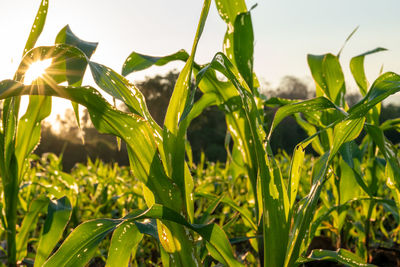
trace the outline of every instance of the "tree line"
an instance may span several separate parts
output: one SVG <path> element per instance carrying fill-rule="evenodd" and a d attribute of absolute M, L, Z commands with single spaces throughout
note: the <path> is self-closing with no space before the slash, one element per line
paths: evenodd
<path fill-rule="evenodd" d="M 41 141 L 34 153 L 39 155 L 50 152 L 63 156 L 63 167 L 67 172 L 78 162 L 86 162 L 87 158 L 93 159 L 98 158 L 106 162 L 117 162 L 122 165 L 128 165 L 128 158 L 125 145 L 111 136 L 99 133 L 91 123 L 88 112 L 84 109 L 79 128 L 72 110 L 67 108 L 64 117 L 58 116 L 57 122 L 60 126 L 58 131 L 54 130 L 50 123 L 43 124 Z M 197 118 L 193 121 L 187 132 L 187 137 L 191 145 L 194 161 L 198 162 L 203 151 L 207 160 L 214 162 L 219 161 L 224 162 L 227 156 L 225 151 L 226 131 L 225 117 L 223 111 L 214 106 L 208 108 Z M 164 120 L 166 110 L 179 72 L 173 70 L 164 75 L 157 75 L 153 77 L 149 77 L 136 85 L 145 96 L 147 105 L 156 122 L 162 125 Z M 290 155 L 296 144 L 308 136 L 292 117 L 287 117 L 274 131 L 271 138 L 271 146 L 275 153 L 279 150 L 283 150 Z M 313 97 L 315 92 L 307 82 L 292 76 L 285 76 L 277 88 L 270 88 L 266 83 L 262 92 L 267 98 L 274 97 L 303 100 Z M 390 104 L 382 106 L 382 121 L 393 118 L 400 117 L 400 106 Z M 384 132 L 393 143 L 400 143 L 400 134 L 395 130 Z M 361 97 L 358 93 L 347 94 L 347 102 L 351 105 L 355 104 Z M 263 112 L 272 121 L 276 109 L 266 108 Z M 198 89 L 194 98 L 201 97 L 201 93 Z"/>

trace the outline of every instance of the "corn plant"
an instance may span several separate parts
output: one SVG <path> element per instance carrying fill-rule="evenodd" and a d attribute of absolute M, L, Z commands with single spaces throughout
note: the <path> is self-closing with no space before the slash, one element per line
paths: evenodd
<path fill-rule="evenodd" d="M 345 150 L 360 133 L 366 121 L 382 100 L 398 91 L 398 75 L 391 73 L 383 74 L 369 89 L 364 87 L 364 99 L 349 110 L 344 101 L 345 92 L 344 79 L 337 57 L 331 54 L 320 56 L 309 56 L 309 62 L 317 87 L 317 98 L 301 102 L 284 101 L 286 105 L 277 111 L 271 129 L 263 129 L 264 118 L 260 110 L 262 106 L 257 89 L 257 80 L 252 70 L 253 54 L 253 36 L 250 12 L 247 11 L 244 1 L 235 1 L 231 3 L 224 1 L 216 1 L 221 16 L 228 26 L 224 41 L 224 54 L 219 52 L 207 66 L 197 68 L 196 81 L 203 95 L 199 101 L 193 104 L 192 113 L 199 112 L 208 105 L 216 104 L 226 111 L 227 126 L 235 144 L 232 153 L 233 164 L 242 166 L 251 182 L 255 203 L 255 221 L 258 226 L 253 234 L 263 234 L 263 240 L 258 240 L 259 257 L 264 266 L 292 266 L 306 250 L 308 243 L 309 229 L 323 186 L 332 179 L 340 149 Z M 271 133 L 283 118 L 301 112 L 320 127 L 307 127 L 310 137 L 299 144 L 294 151 L 287 185 L 283 182 L 281 171 L 269 148 L 269 140 Z M 296 200 L 300 178 L 300 170 L 305 154 L 304 149 L 311 143 L 321 157 L 317 160 L 312 173 L 312 185 L 309 193 L 298 204 Z M 146 56 L 133 52 L 125 63 L 123 70 L 123 75 L 154 65 L 162 65 L 172 60 L 185 60 L 182 51 L 162 58 Z M 349 264 L 357 265 L 361 260 L 347 251 L 341 250 L 337 252 L 313 252 L 308 261 L 325 257 Z M 353 72 L 357 81 L 366 80 L 362 65 L 364 55 L 359 56 L 357 63 L 352 62 Z M 398 170 L 398 160 L 392 159 L 389 168 Z M 225 76 L 229 80 L 223 83 L 217 79 L 216 72 Z"/>
<path fill-rule="evenodd" d="M 40 213 L 48 206 L 47 218 L 41 234 L 34 265 L 39 266 L 84 266 L 95 254 L 98 247 L 108 234 L 112 233 L 105 266 L 128 266 L 131 256 L 145 234 L 157 240 L 163 266 L 196 266 L 210 264 L 210 258 L 228 266 L 243 265 L 235 256 L 224 228 L 215 223 L 208 223 L 208 216 L 219 203 L 227 205 L 238 212 L 249 228 L 246 239 L 252 239 L 261 266 L 295 266 L 307 261 L 328 259 L 353 266 L 367 266 L 361 258 L 347 250 L 329 251 L 314 251 L 307 256 L 306 251 L 322 217 L 313 218 L 327 184 L 340 194 L 340 182 L 334 180 L 338 170 L 344 171 L 346 164 L 355 169 L 356 182 L 368 193 L 368 187 L 357 177 L 362 175 L 354 165 L 357 157 L 349 149 L 365 127 L 372 155 L 377 146 L 385 159 L 382 165 L 388 177 L 387 181 L 398 206 L 400 169 L 396 151 L 387 141 L 382 132 L 387 125 L 377 125 L 376 115 L 379 111 L 379 105 L 384 99 L 400 90 L 400 76 L 394 73 L 384 73 L 368 89 L 362 64 L 364 54 L 352 61 L 352 72 L 364 93 L 364 98 L 350 109 L 344 101 L 345 90 L 344 79 L 337 56 L 330 54 L 319 56 L 309 56 L 309 63 L 317 88 L 317 98 L 300 102 L 286 101 L 276 113 L 272 123 L 266 123 L 263 113 L 264 100 L 259 93 L 259 83 L 253 71 L 253 49 L 254 37 L 251 14 L 243 0 L 228 1 L 224 0 L 216 1 L 217 10 L 227 25 L 222 52 L 217 53 L 208 65 L 200 66 L 194 60 L 197 46 L 205 24 L 211 1 L 205 0 L 190 54 L 182 50 L 165 57 L 153 57 L 133 52 L 125 61 L 121 75 L 113 70 L 90 59 L 96 48 L 96 43 L 84 41 L 74 35 L 68 26 L 59 31 L 53 46 L 33 47 L 43 27 L 47 12 L 48 1 L 43 0 L 26 46 L 22 60 L 13 80 L 0 81 L 0 99 L 4 99 L 2 119 L 0 170 L 3 182 L 8 265 L 13 266 L 25 258 L 28 235 Z M 40 134 L 40 123 L 50 112 L 50 100 L 54 96 L 71 100 L 79 123 L 78 104 L 87 107 L 92 122 L 99 132 L 111 134 L 125 141 L 127 147 L 133 180 L 140 184 L 144 203 L 138 204 L 137 209 L 127 210 L 117 218 L 97 218 L 83 222 L 72 231 L 55 252 L 51 254 L 70 218 L 72 209 L 69 199 L 63 197 L 54 200 L 54 191 L 48 190 L 45 197 L 33 200 L 22 223 L 18 236 L 16 232 L 19 185 L 28 168 L 28 157 L 38 142 Z M 194 183 L 186 156 L 188 148 L 184 135 L 191 122 L 209 105 L 217 105 L 225 112 L 227 127 L 234 145 L 229 157 L 230 171 L 248 178 L 251 203 L 246 206 L 237 204 L 234 196 L 215 196 L 198 191 L 196 197 L 210 199 L 214 202 L 204 213 L 194 208 Z M 156 65 L 163 65 L 174 60 L 183 60 L 185 64 L 176 83 L 162 126 L 157 124 L 149 113 L 142 93 L 123 76 Z M 282 169 L 270 148 L 270 135 L 285 117 L 302 112 L 307 120 L 297 115 L 298 120 L 308 131 L 310 136 L 296 146 L 287 174 L 288 181 L 283 180 Z M 303 179 L 301 169 L 305 156 L 305 149 L 310 143 L 319 155 L 311 171 L 310 189 L 302 199 L 298 199 L 299 185 Z M 122 112 L 108 103 L 93 86 L 82 86 L 82 79 L 88 65 L 96 84 L 104 92 L 128 106 L 129 112 Z M 26 72 L 35 61 L 51 60 L 51 64 L 43 75 L 29 85 L 23 83 Z M 21 95 L 31 95 L 27 113 L 18 120 L 19 101 Z M 195 103 L 191 76 L 203 94 Z M 346 203 L 339 198 L 328 214 Z M 373 194 L 368 194 L 371 205 L 380 200 Z M 338 227 L 344 216 L 339 212 L 335 219 Z M 70 195 L 74 205 L 79 201 Z M 225 76 L 226 81 L 220 81 L 219 75 Z M 91 216 L 100 215 L 95 210 Z M 74 188 L 73 182 L 66 187 Z"/>
<path fill-rule="evenodd" d="M 18 70 L 16 79 L 2 81 L 2 96 L 8 101 L 24 94 L 46 96 L 32 96 L 36 99 L 50 99 L 49 96 L 60 96 L 87 107 L 93 123 L 99 131 L 115 135 L 123 139 L 127 143 L 132 172 L 141 180 L 148 210 L 132 212 L 121 219 L 99 219 L 87 222 L 79 226 L 66 240 L 56 253 L 45 262 L 43 266 L 53 266 L 57 264 L 70 266 L 83 265 L 90 259 L 100 241 L 109 233 L 115 230 L 108 257 L 107 265 L 123 264 L 129 260 L 131 249 L 144 237 L 134 222 L 147 218 L 157 220 L 157 234 L 151 233 L 159 238 L 163 263 L 167 265 L 171 264 L 179 266 L 195 266 L 201 264 L 193 239 L 193 233 L 186 230 L 190 229 L 202 237 L 212 255 L 220 261 L 230 265 L 241 265 L 234 257 L 228 240 L 223 231 L 216 225 L 192 225 L 193 217 L 193 181 L 184 157 L 185 149 L 185 133 L 188 125 L 184 123 L 179 124 L 183 114 L 190 86 L 193 61 L 198 42 L 204 27 L 211 1 L 205 1 L 192 51 L 183 70 L 180 75 L 168 109 L 164 129 L 157 125 L 148 112 L 142 95 L 138 89 L 114 71 L 100 64 L 90 61 L 90 56 L 96 48 L 96 44 L 82 41 L 73 34 L 67 26 L 57 36 L 55 46 L 27 48 Z M 130 114 L 119 111 L 108 104 L 94 88 L 80 86 L 84 71 L 88 64 L 95 81 L 105 92 L 122 101 L 130 108 Z M 25 72 L 32 62 L 52 58 L 51 65 L 43 76 L 30 85 L 21 84 Z M 32 107 L 28 107 L 27 116 L 28 121 L 35 115 Z M 9 116 L 16 115 L 6 107 L 3 114 Z M 4 133 L 11 131 L 7 120 L 5 120 Z M 15 256 L 9 254 L 9 264 L 15 264 Z M 38 17 L 44 19 L 46 12 L 40 9 Z M 69 86 L 65 87 L 57 84 L 68 81 Z M 15 234 L 15 218 L 7 224 L 14 225 Z M 47 5 L 47 1 L 42 3 L 41 7 Z M 33 126 L 39 127 L 35 120 Z M 8 246 L 14 244 L 10 239 Z M 21 162 L 26 158 L 21 156 Z M 11 247 L 10 252 L 16 251 Z M 13 197 L 18 196 L 15 191 Z M 124 240 L 129 241 L 126 245 Z"/>
<path fill-rule="evenodd" d="M 364 115 L 365 126 L 368 133 L 358 147 L 355 141 L 346 142 L 340 149 L 338 154 L 331 162 L 332 177 L 326 185 L 326 191 L 322 192 L 321 199 L 327 209 L 320 209 L 323 216 L 314 223 L 317 224 L 328 215 L 333 217 L 332 231 L 336 233 L 337 246 L 340 247 L 343 227 L 350 203 L 357 201 L 363 201 L 369 203 L 362 203 L 362 207 L 357 214 L 361 214 L 365 222 L 362 241 L 365 240 L 365 248 L 356 250 L 359 255 L 366 259 L 369 245 L 369 228 L 371 215 L 376 204 L 390 205 L 396 211 L 396 205 L 390 198 L 386 198 L 389 189 L 377 186 L 381 183 L 386 184 L 386 178 L 384 172 L 386 161 L 375 157 L 376 151 L 375 139 L 368 130 L 375 125 L 379 125 L 380 102 Z M 350 63 L 350 68 L 362 94 L 365 98 L 354 107 L 350 109 L 345 101 L 345 94 L 346 90 L 343 73 L 339 61 L 340 51 L 337 56 L 329 54 L 319 56 L 309 55 L 308 60 L 312 74 L 316 84 L 317 96 L 327 98 L 342 110 L 350 114 L 367 102 L 368 82 L 365 77 L 363 62 L 365 56 L 385 50 L 380 47 L 353 58 Z M 314 139 L 312 145 L 315 151 L 322 156 L 330 150 L 333 144 L 335 136 L 335 129 L 330 126 L 338 117 L 329 111 L 305 111 L 303 117 L 296 115 L 296 120 L 310 136 L 314 136 L 318 131 L 322 134 Z M 381 90 L 374 87 L 379 81 L 393 76 L 390 72 L 381 76 L 369 90 Z M 388 141 L 384 138 L 385 142 L 392 148 Z M 390 149 L 392 153 L 396 153 L 394 148 Z M 394 93 L 397 90 L 394 84 Z M 391 83 L 390 78 L 386 82 Z M 395 169 L 396 163 L 392 163 Z M 355 190 L 347 190 L 351 187 Z M 311 228 L 316 230 L 315 225 Z M 335 196 L 330 198 L 329 194 Z M 314 235 L 313 230 L 310 237 Z"/>

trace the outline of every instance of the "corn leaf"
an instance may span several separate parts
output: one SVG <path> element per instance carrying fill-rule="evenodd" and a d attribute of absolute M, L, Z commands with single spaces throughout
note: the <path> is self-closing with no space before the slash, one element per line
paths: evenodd
<path fill-rule="evenodd" d="M 37 47 L 29 51 L 23 58 L 18 68 L 15 80 L 19 81 L 23 79 L 25 73 L 33 62 L 42 61 L 48 59 L 52 59 L 51 65 L 46 69 L 45 73 L 41 79 L 47 79 L 46 82 L 54 84 L 61 83 L 67 81 L 71 84 L 74 84 L 80 81 L 83 77 L 88 60 L 83 52 L 76 47 L 65 44 L 57 44 L 54 46 L 47 46 Z M 66 62 L 70 62 L 71 65 L 67 67 Z M 68 80 L 67 77 L 67 72 L 68 74 Z"/>
<path fill-rule="evenodd" d="M 308 135 L 308 136 L 312 136 L 316 134 L 317 132 L 317 127 L 313 125 L 307 121 L 303 119 L 300 115 L 301 114 L 295 114 L 294 116 L 296 121 L 299 125 L 299 126 L 303 128 L 304 130 Z M 322 145 L 319 137 L 317 137 L 313 139 L 312 143 L 312 147 L 319 155 L 323 155 L 325 153 L 324 149 Z"/>
<path fill-rule="evenodd" d="M 290 207 L 294 207 L 293 206 L 295 202 L 298 190 L 300 180 L 301 176 L 301 168 L 303 164 L 305 152 L 305 149 L 301 146 L 296 146 L 293 155 L 293 157 L 290 163 L 289 179 L 288 188 L 288 194 L 290 203 Z"/>
<path fill-rule="evenodd" d="M 91 58 L 91 57 L 95 51 L 99 43 L 95 42 L 91 42 L 85 41 L 76 36 L 72 31 L 69 25 L 66 25 L 57 35 L 56 37 L 55 44 L 65 44 L 73 46 L 79 49 L 84 53 L 87 58 Z"/>
<path fill-rule="evenodd" d="M 234 25 L 236 17 L 239 13 L 247 12 L 247 8 L 244 0 L 232 0 L 234 1 L 226 0 L 217 0 L 215 1 L 217 9 L 221 18 L 228 24 Z"/>
<path fill-rule="evenodd" d="M 205 0 L 203 6 L 202 12 L 198 26 L 193 44 L 191 53 L 185 65 L 178 78 L 172 95 L 168 107 L 164 123 L 166 128 L 173 134 L 177 133 L 178 124 L 180 120 L 182 114 L 187 100 L 190 88 L 191 80 L 191 76 L 195 53 L 196 53 L 197 47 L 199 41 L 204 28 L 210 5 L 211 0 Z"/>
<path fill-rule="evenodd" d="M 106 235 L 116 229 L 122 228 L 118 232 L 114 233 L 115 239 L 112 243 L 112 248 L 120 248 L 120 245 L 113 244 L 113 242 L 119 242 L 120 238 L 127 241 L 131 235 L 134 224 L 129 224 L 142 219 L 156 219 L 174 222 L 193 230 L 203 237 L 218 255 L 217 257 L 223 258 L 223 263 L 229 266 L 242 266 L 234 257 L 229 241 L 220 227 L 214 224 L 202 225 L 193 225 L 189 223 L 178 213 L 162 205 L 156 204 L 145 211 L 136 211 L 128 215 L 122 219 L 99 219 L 88 221 L 78 226 L 67 238 L 56 252 L 47 260 L 43 266 L 84 266 L 90 259 L 93 255 L 99 243 L 103 240 Z M 117 259 L 114 254 L 111 259 L 108 266 L 113 266 Z M 128 253 L 126 249 L 123 253 L 125 260 Z M 134 233 L 136 242 L 140 236 Z M 133 226 L 128 231 L 127 225 Z M 131 240 L 131 244 L 136 243 Z"/>
<path fill-rule="evenodd" d="M 179 129 L 179 123 L 184 112 L 185 107 L 188 103 L 189 95 L 189 91 L 191 87 L 191 78 L 194 58 L 199 40 L 203 31 L 208 14 L 211 2 L 211 0 L 205 0 L 203 6 L 199 22 L 193 44 L 191 53 L 187 61 L 176 82 L 167 110 L 164 123 L 163 139 L 164 150 L 168 153 L 165 158 L 166 159 L 167 171 L 168 175 L 175 181 L 182 193 L 184 199 L 185 209 L 190 221 L 193 222 L 194 218 L 193 187 L 194 187 L 192 178 L 188 167 L 185 161 L 185 129 Z"/>
<path fill-rule="evenodd" d="M 360 169 L 360 163 L 362 160 L 362 153 L 359 149 L 357 145 L 354 141 L 353 141 L 343 144 L 339 151 L 341 155 L 344 162 L 350 167 L 353 172 L 354 177 L 356 180 L 358 184 L 368 195 L 372 197 L 372 193 L 368 186 L 365 183 L 362 177 L 363 176 Z"/>
<path fill-rule="evenodd" d="M 371 108 L 380 103 L 389 96 L 396 93 L 400 91 L 400 77 L 398 74 L 391 72 L 387 72 L 378 77 L 373 84 L 368 92 L 362 100 L 361 100 L 348 111 L 350 119 L 362 116 L 364 116 Z"/>
<path fill-rule="evenodd" d="M 19 66 L 16 76 L 16 80 L 23 80 L 24 74 L 33 62 L 52 58 L 54 59 L 51 65 L 47 70 L 48 74 L 44 74 L 42 79 L 48 79 L 50 83 L 60 82 L 66 80 L 66 75 L 67 71 L 75 74 L 70 79 L 82 79 L 84 71 L 81 66 L 82 62 L 86 66 L 86 60 L 79 50 L 63 45 L 58 46 L 35 48 L 26 53 Z M 16 151 L 15 151 L 18 163 L 21 168 L 19 171 L 19 175 L 23 174 L 22 166 L 25 159 L 33 150 L 37 144 L 40 138 L 41 128 L 40 122 L 50 114 L 51 110 L 51 98 L 43 96 L 30 96 L 30 99 L 27 111 L 21 119 L 18 125 L 16 140 Z M 79 63 L 76 69 L 66 69 L 65 61 L 69 58 L 69 62 Z M 33 83 L 41 83 L 38 80 Z M 30 136 L 30 138 L 26 138 L 26 134 Z"/>
<path fill-rule="evenodd" d="M 299 264 L 314 261 L 332 261 L 337 262 L 344 265 L 354 267 L 372 267 L 376 265 L 365 263 L 365 261 L 355 254 L 347 250 L 343 249 L 339 249 L 336 251 L 332 251 L 319 249 L 317 250 L 313 250 L 310 255 L 306 258 L 301 258 L 297 263 Z"/>
<path fill-rule="evenodd" d="M 356 32 L 358 30 L 359 26 L 357 26 L 349 35 L 344 42 L 342 46 L 337 55 L 338 58 L 340 58 L 340 56 L 347 43 Z"/>
<path fill-rule="evenodd" d="M 97 219 L 88 221 L 78 226 L 66 239 L 61 246 L 43 265 L 43 267 L 52 266 L 85 266 L 88 261 L 92 258 L 99 244 L 107 234 L 113 231 L 121 221 L 108 219 Z"/>
<path fill-rule="evenodd" d="M 367 124 L 366 129 L 369 135 L 377 146 L 385 158 L 387 167 L 391 169 L 387 176 L 387 184 L 391 189 L 395 188 L 400 193 L 400 162 L 397 156 L 397 150 L 385 136 L 383 132 L 379 127 L 372 125 Z"/>
<path fill-rule="evenodd" d="M 319 111 L 329 109 L 334 109 L 340 111 L 340 109 L 328 99 L 324 97 L 318 97 L 313 99 L 292 103 L 285 105 L 277 110 L 276 114 L 275 114 L 269 134 L 270 137 L 272 133 L 276 127 L 284 118 L 293 114 L 301 112 L 305 113 Z"/>
<path fill-rule="evenodd" d="M 207 241 L 210 246 L 218 253 L 218 257 L 222 258 L 224 262 L 222 262 L 228 266 L 242 266 L 234 257 L 229 241 L 224 232 L 218 225 L 214 224 L 201 225 L 193 224 L 188 223 L 181 215 L 166 207 L 161 205 L 156 204 L 142 213 L 136 213 L 128 215 L 124 218 L 127 220 L 139 220 L 147 218 L 157 219 L 161 219 L 174 222 L 187 227 L 192 230 L 198 233 L 203 239 Z"/>
<path fill-rule="evenodd" d="M 286 245 L 286 241 L 282 234 L 288 231 L 286 212 L 289 202 L 281 178 L 275 171 L 274 162 L 272 162 L 272 168 L 273 172 L 271 174 L 267 164 L 267 156 L 263 146 L 263 141 L 265 137 L 265 133 L 262 128 L 261 116 L 258 109 L 250 89 L 238 71 L 223 53 L 217 53 L 211 63 L 205 68 L 199 72 L 197 79 L 205 78 L 205 82 L 212 82 L 206 74 L 209 69 L 218 71 L 226 77 L 237 91 L 224 91 L 220 90 L 221 86 L 214 88 L 216 95 L 222 96 L 220 100 L 228 113 L 236 111 L 240 111 L 239 116 L 227 116 L 227 121 L 228 127 L 235 141 L 240 147 L 243 158 L 250 157 L 246 163 L 251 164 L 249 168 L 249 175 L 253 184 L 254 192 L 258 192 L 257 187 L 257 180 L 260 179 L 260 185 L 262 190 L 263 204 L 263 218 L 265 223 L 263 224 L 264 242 L 264 264 L 268 266 L 281 265 L 284 259 L 284 253 Z M 236 102 L 228 102 L 234 98 Z M 238 126 L 238 131 L 234 128 Z"/>
<path fill-rule="evenodd" d="M 97 129 L 101 132 L 115 135 L 121 138 L 127 143 L 133 163 L 132 167 L 137 177 L 147 184 L 148 186 L 159 199 L 163 199 L 171 207 L 178 207 L 181 202 L 179 194 L 172 194 L 175 190 L 175 188 L 163 172 L 161 163 L 156 155 L 156 145 L 154 139 L 153 133 L 148 123 L 141 117 L 134 114 L 127 114 L 115 109 L 94 89 L 88 86 L 84 87 L 69 87 L 43 84 L 34 86 L 27 86 L 11 80 L 5 80 L 0 83 L 0 98 L 28 94 L 34 95 L 39 94 L 50 96 L 56 96 L 65 98 L 69 100 L 74 101 L 88 108 L 93 123 Z"/>
<path fill-rule="evenodd" d="M 93 123 L 99 132 L 112 134 L 121 138 L 127 143 L 127 148 L 132 170 L 139 179 L 144 182 L 154 195 L 156 203 L 162 203 L 168 207 L 179 212 L 183 206 L 181 194 L 174 183 L 166 176 L 157 153 L 157 149 L 154 134 L 148 122 L 141 117 L 134 114 L 127 114 L 113 108 L 97 91 L 90 87 L 75 87 L 51 86 L 44 84 L 41 86 L 26 86 L 11 80 L 7 80 L 0 83 L 0 95 L 36 94 L 42 94 L 63 97 L 87 107 Z M 182 227 L 168 223 L 168 227 L 173 228 L 174 238 L 171 242 L 178 240 L 184 250 L 177 255 L 181 257 L 182 264 L 193 264 L 192 249 L 191 242 Z M 4 87 L 8 87 L 9 91 Z"/>
<path fill-rule="evenodd" d="M 365 73 L 364 66 L 364 62 L 365 56 L 387 50 L 384 48 L 380 48 L 380 47 L 373 50 L 369 51 L 357 56 L 352 58 L 350 62 L 350 69 L 353 76 L 359 88 L 362 95 L 364 97 L 367 93 L 369 85 Z"/>
<path fill-rule="evenodd" d="M 314 167 L 315 171 L 313 177 L 313 184 L 310 192 L 306 198 L 305 202 L 299 210 L 295 217 L 291 238 L 289 242 L 288 252 L 284 266 L 290 266 L 294 263 L 300 252 L 300 248 L 301 244 L 304 239 L 312 218 L 312 214 L 315 209 L 316 204 L 322 189 L 322 186 L 328 173 L 328 167 L 330 162 L 344 143 L 352 140 L 357 137 L 362 129 L 365 119 L 366 114 L 377 104 L 390 95 L 395 93 L 400 90 L 399 82 L 400 78 L 397 74 L 391 73 L 385 73 L 376 80 L 367 94 L 362 100 L 349 110 L 349 114 L 342 120 L 337 121 L 327 128 L 334 127 L 334 140 L 332 145 L 330 151 L 323 156 Z M 309 142 L 317 136 L 313 135 L 301 143 Z"/>
<path fill-rule="evenodd" d="M 44 198 L 40 198 L 33 201 L 30 206 L 28 212 L 25 216 L 21 227 L 19 232 L 16 237 L 17 243 L 16 242 L 17 250 L 17 260 L 22 260 L 27 254 L 27 247 L 30 230 L 31 231 L 36 227 L 36 223 L 38 219 L 39 213 L 43 212 L 48 204 L 50 200 L 46 197 Z"/>
<path fill-rule="evenodd" d="M 50 255 L 54 248 L 57 244 L 62 236 L 65 229 L 68 223 L 72 213 L 72 207 L 70 201 L 66 196 L 61 198 L 50 202 L 48 206 L 47 216 L 41 233 L 37 251 L 36 254 L 34 266 L 42 266 L 42 265 Z"/>
<path fill-rule="evenodd" d="M 118 227 L 114 232 L 111 240 L 111 244 L 109 249 L 108 256 L 106 264 L 107 267 L 129 266 L 131 254 L 134 247 L 136 247 L 143 237 L 143 234 L 139 232 L 137 227 L 134 222 L 126 221 L 119 225 Z"/>
<path fill-rule="evenodd" d="M 294 224 L 291 230 L 292 234 L 289 243 L 286 260 L 285 261 L 285 266 L 291 266 L 297 258 L 300 252 L 301 244 L 306 237 L 313 215 L 315 209 L 324 183 L 326 181 L 326 177 L 328 173 L 328 166 L 340 147 L 346 142 L 353 140 L 358 136 L 362 129 L 365 118 L 361 117 L 353 120 L 345 120 L 338 123 L 334 129 L 334 141 L 330 151 L 323 155 L 314 166 L 313 183 L 310 191 L 306 198 L 304 203 L 295 215 Z M 302 142 L 304 148 L 316 137 L 314 135 Z"/>
<path fill-rule="evenodd" d="M 23 173 L 22 169 L 24 161 L 30 153 L 34 150 L 40 139 L 41 135 L 41 127 L 40 122 L 51 114 L 51 98 L 43 96 L 31 96 L 26 113 L 22 116 L 20 121 L 18 125 L 15 148 L 15 152 L 17 159 L 18 165 L 21 169 L 19 172 L 19 177 Z"/>
<path fill-rule="evenodd" d="M 93 62 L 89 62 L 90 67 L 95 81 L 98 86 L 107 93 L 117 99 L 122 101 L 129 107 L 130 111 L 148 120 L 153 128 L 160 133 L 161 129 L 156 123 L 152 117 L 149 112 L 143 95 L 138 88 L 133 85 L 126 79 L 111 69 L 103 65 Z"/>
<path fill-rule="evenodd" d="M 397 119 L 389 119 L 383 122 L 380 126 L 380 128 L 384 131 L 392 129 L 398 130 L 396 131 L 400 132 L 400 118 L 395 118 Z"/>
<path fill-rule="evenodd" d="M 122 76 L 126 76 L 131 73 L 134 72 L 146 69 L 154 65 L 158 66 L 162 66 L 172 61 L 180 60 L 186 62 L 189 57 L 188 53 L 184 50 L 179 50 L 179 51 L 170 55 L 161 57 L 155 57 L 141 54 L 134 52 L 131 53 L 125 61 L 122 68 Z"/>
<path fill-rule="evenodd" d="M 335 104 L 339 106 L 344 106 L 343 99 L 345 92 L 345 88 L 344 77 L 339 61 L 337 57 L 331 54 L 327 54 L 323 55 L 307 55 L 308 63 L 313 77 L 317 87 L 317 96 L 323 96 L 323 93 Z"/>
<path fill-rule="evenodd" d="M 244 79 L 252 91 L 253 89 L 253 63 L 254 41 L 254 36 L 251 15 L 250 11 L 249 12 L 241 13 L 236 16 L 234 24 L 233 40 L 234 58 L 238 69 Z"/>
<path fill-rule="evenodd" d="M 55 41 L 56 44 L 67 44 L 76 47 L 82 51 L 88 59 L 90 59 L 97 47 L 98 43 L 93 42 L 89 42 L 82 40 L 75 35 L 67 24 L 58 34 Z M 65 65 L 66 70 L 68 70 L 65 74 L 69 85 L 81 86 L 83 79 L 83 74 L 80 80 L 74 82 L 73 76 L 71 80 L 71 74 L 73 74 L 75 69 L 77 68 L 85 70 L 87 66 L 87 62 L 84 62 L 83 65 L 78 65 L 81 63 L 68 60 L 66 60 Z M 77 103 L 71 101 L 78 125 L 80 128 L 80 123 L 79 108 Z"/>
<path fill-rule="evenodd" d="M 17 219 L 17 210 L 18 200 L 19 180 L 23 167 L 18 162 L 17 156 L 15 154 L 15 145 L 16 133 L 18 129 L 18 119 L 19 113 L 20 97 L 16 97 L 5 100 L 3 105 L 2 126 L 3 131 L 0 137 L 1 138 L 0 143 L 0 170 L 2 178 L 4 194 L 5 211 L 7 230 L 7 251 L 8 263 L 15 266 L 17 259 L 16 229 Z M 47 15 L 48 5 L 48 0 L 42 0 L 38 10 L 23 52 L 23 55 L 34 47 L 43 29 Z M 23 79 L 17 79 L 16 74 L 13 78 L 21 82 Z M 36 109 L 41 109 L 39 105 Z M 25 150 L 23 152 L 19 154 L 25 154 Z"/>
<path fill-rule="evenodd" d="M 48 7 L 49 5 L 49 1 L 47 0 L 42 0 L 33 24 L 31 28 L 31 31 L 25 46 L 24 50 L 23 55 L 33 48 L 35 45 L 44 27 L 47 16 Z"/>
<path fill-rule="evenodd" d="M 226 196 L 222 196 L 218 197 L 208 193 L 204 192 L 197 192 L 196 195 L 213 200 L 217 200 L 218 198 L 218 203 L 220 202 L 225 204 L 229 206 L 233 209 L 240 213 L 244 220 L 246 220 L 253 230 L 257 231 L 257 225 L 253 222 L 252 217 L 250 213 L 247 209 L 241 207 L 234 202 L 234 200 Z"/>

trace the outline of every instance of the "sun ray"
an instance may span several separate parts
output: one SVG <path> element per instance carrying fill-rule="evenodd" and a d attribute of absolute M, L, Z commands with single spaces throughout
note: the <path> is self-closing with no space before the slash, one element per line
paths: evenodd
<path fill-rule="evenodd" d="M 36 80 L 39 78 L 40 78 L 46 73 L 46 69 L 51 65 L 52 59 L 44 59 L 46 60 L 41 60 L 33 62 L 29 67 L 25 74 L 24 83 L 27 84 L 31 84 Z"/>

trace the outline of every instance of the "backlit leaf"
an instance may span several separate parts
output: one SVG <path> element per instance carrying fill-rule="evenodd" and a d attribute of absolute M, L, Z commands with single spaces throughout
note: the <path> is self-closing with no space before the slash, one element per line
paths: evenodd
<path fill-rule="evenodd" d="M 54 249 L 57 244 L 62 236 L 71 216 L 72 208 L 68 198 L 64 197 L 55 201 L 50 201 L 45 222 L 43 228 L 36 253 L 35 262 L 34 266 L 41 266 L 46 260 Z"/>

